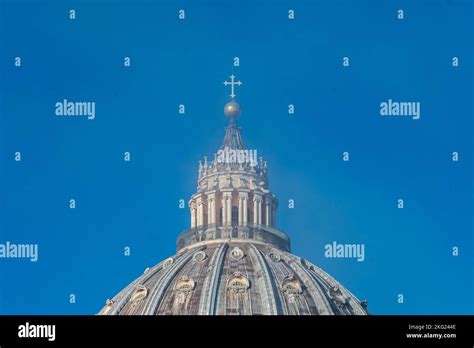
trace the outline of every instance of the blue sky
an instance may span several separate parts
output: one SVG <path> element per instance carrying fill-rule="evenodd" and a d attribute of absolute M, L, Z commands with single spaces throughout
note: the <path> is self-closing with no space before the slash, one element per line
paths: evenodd
<path fill-rule="evenodd" d="M 179 209 L 179 199 L 187 200 L 196 190 L 197 162 L 205 155 L 212 156 L 222 142 L 226 120 L 222 112 L 230 91 L 221 84 L 231 74 L 233 57 L 238 56 L 242 64 L 233 71 L 244 83 L 237 91 L 243 114 L 239 120 L 246 144 L 268 160 L 270 187 L 279 200 L 277 223 L 292 239 L 292 252 L 322 267 L 360 298 L 369 300 L 369 310 L 375 314 L 474 314 L 473 278 L 472 159 L 473 139 L 472 2 L 468 1 L 224 1 L 0 1 L 0 242 L 38 243 L 40 260 L 0 259 L 0 314 L 92 314 L 98 312 L 105 302 L 149 267 L 174 254 L 176 236 L 189 225 L 189 209 Z M 421 102 L 421 119 L 380 117 L 379 104 L 387 99 Z M 55 117 L 54 104 L 64 99 L 96 102 L 96 119 Z M 324 258 L 325 243 L 365 243 L 366 261 Z M 131 56 L 131 68 L 123 67 L 123 57 Z M 123 162 L 124 151 L 131 151 L 132 162 Z M 287 11 L 294 8 L 296 20 L 288 21 Z M 176 19 L 180 8 L 186 11 L 185 21 Z M 406 12 L 403 22 L 396 18 L 398 8 Z M 186 115 L 178 114 L 178 104 L 186 104 Z M 460 162 L 451 161 L 452 151 L 459 151 Z M 343 151 L 350 151 L 350 162 L 342 162 Z M 76 20 L 68 19 L 68 10 L 76 9 Z M 14 152 L 22 152 L 22 162 L 14 162 Z M 459 57 L 460 67 L 452 67 L 452 56 Z M 69 210 L 68 201 L 76 198 L 77 208 Z M 398 198 L 405 200 L 405 209 L 397 209 Z M 295 115 L 287 113 L 289 103 L 295 104 Z M 123 256 L 124 246 L 131 246 L 131 256 Z M 17 55 L 23 60 L 20 68 L 13 66 Z M 350 67 L 341 66 L 345 55 L 350 58 Z M 459 246 L 459 256 L 452 257 L 452 246 Z M 295 199 L 295 209 L 288 209 L 288 199 Z M 69 303 L 69 294 L 76 294 L 76 304 Z M 404 304 L 396 302 L 399 293 L 404 295 Z"/>

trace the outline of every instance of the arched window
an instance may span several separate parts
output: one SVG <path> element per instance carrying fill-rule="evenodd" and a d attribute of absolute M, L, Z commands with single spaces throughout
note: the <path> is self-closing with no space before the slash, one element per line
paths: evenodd
<path fill-rule="evenodd" d="M 232 212 L 231 219 L 232 225 L 237 225 L 239 221 L 238 220 L 238 208 L 237 206 L 233 206 L 232 208 Z"/>

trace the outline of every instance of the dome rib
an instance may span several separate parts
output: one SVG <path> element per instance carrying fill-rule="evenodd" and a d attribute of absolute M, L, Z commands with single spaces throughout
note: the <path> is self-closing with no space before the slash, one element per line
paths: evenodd
<path fill-rule="evenodd" d="M 228 243 L 223 243 L 214 253 L 209 263 L 208 269 L 211 274 L 211 277 L 206 277 L 205 281 L 203 285 L 202 293 L 199 310 L 198 314 L 203 315 L 210 315 L 215 314 L 216 300 L 216 291 L 218 287 L 219 283 L 219 272 L 222 268 L 224 256 L 227 251 L 228 247 Z"/>
<path fill-rule="evenodd" d="M 176 261 L 173 262 L 163 277 L 161 277 L 160 281 L 156 283 L 151 291 L 150 295 L 150 299 L 147 303 L 143 311 L 143 315 L 153 315 L 157 309 L 164 294 L 166 289 L 169 288 L 170 283 L 186 263 L 186 262 L 190 260 L 194 253 L 200 250 L 199 248 L 192 253 L 183 254 L 183 256 Z"/>
<path fill-rule="evenodd" d="M 249 244 L 249 253 L 254 261 L 257 272 L 260 272 L 260 288 L 262 288 L 261 295 L 262 293 L 262 303 L 267 305 L 264 306 L 265 312 L 264 314 L 272 315 L 283 314 L 279 311 L 274 294 L 279 294 L 278 290 L 274 286 L 271 281 L 271 274 L 268 268 L 267 262 L 262 256 L 260 252 L 253 244 Z"/>
<path fill-rule="evenodd" d="M 312 298 L 315 304 L 318 309 L 318 314 L 325 315 L 332 313 L 331 307 L 320 287 L 316 286 L 313 280 L 306 274 L 306 270 L 304 270 L 300 263 L 294 260 L 292 260 L 285 255 L 284 257 L 288 264 L 295 273 L 300 278 L 304 285 L 308 288 L 308 292 Z"/>

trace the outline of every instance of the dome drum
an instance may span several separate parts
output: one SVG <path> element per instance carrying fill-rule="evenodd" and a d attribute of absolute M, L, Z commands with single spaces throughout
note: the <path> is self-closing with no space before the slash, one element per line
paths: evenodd
<path fill-rule="evenodd" d="M 192 246 L 198 246 L 211 243 L 216 243 L 231 240 L 244 240 L 251 241 L 255 243 L 267 244 L 279 249 L 286 251 L 290 251 L 290 241 L 286 234 L 275 228 L 264 225 L 247 224 L 246 226 L 232 225 L 213 224 L 211 225 L 204 225 L 189 229 L 181 233 L 178 237 L 176 247 L 178 252 L 184 248 Z"/>

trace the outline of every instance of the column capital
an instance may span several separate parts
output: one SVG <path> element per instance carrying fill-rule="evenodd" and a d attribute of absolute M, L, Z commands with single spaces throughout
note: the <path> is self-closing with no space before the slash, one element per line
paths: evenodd
<path fill-rule="evenodd" d="M 216 197 L 216 191 L 214 190 L 215 191 L 210 191 L 205 193 L 207 197 L 208 200 L 214 200 Z"/>
<path fill-rule="evenodd" d="M 249 195 L 248 192 L 246 192 L 238 191 L 239 197 L 242 198 L 248 198 Z"/>
<path fill-rule="evenodd" d="M 201 193 L 197 193 L 191 196 L 191 200 L 197 200 L 197 199 L 202 197 L 202 194 Z"/>
<path fill-rule="evenodd" d="M 256 201 L 261 202 L 263 199 L 263 194 L 259 192 L 254 192 L 254 196 L 253 200 Z"/>
<path fill-rule="evenodd" d="M 274 196 L 270 194 L 267 194 L 263 197 L 265 197 L 265 201 L 271 203 L 274 201 Z"/>
<path fill-rule="evenodd" d="M 223 192 L 223 197 L 224 199 L 229 198 L 231 198 L 232 194 L 232 191 L 227 191 Z"/>

